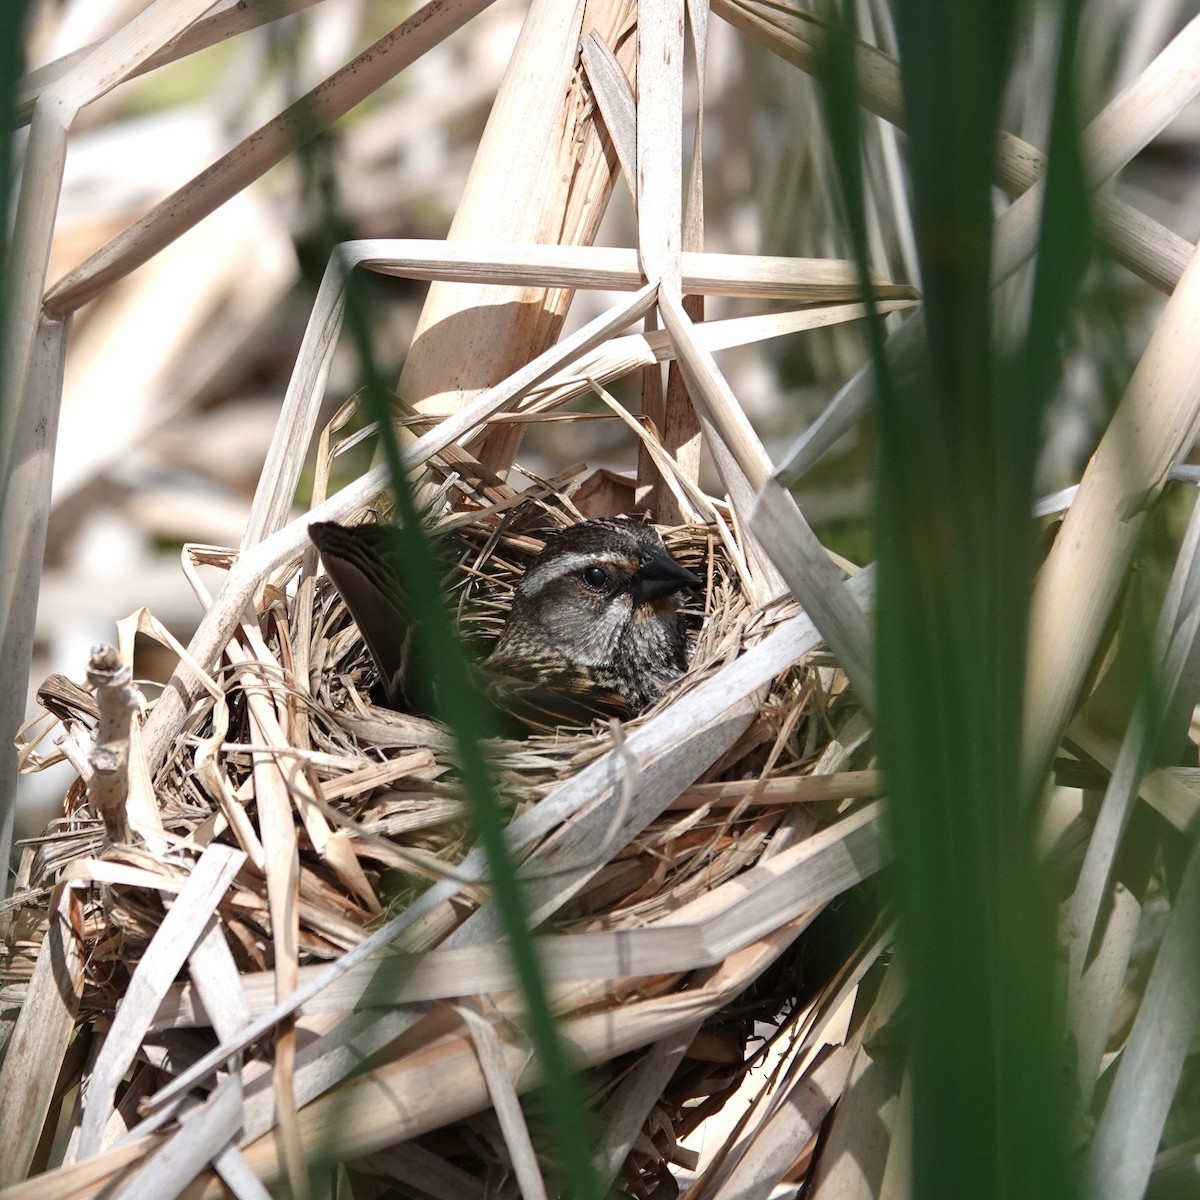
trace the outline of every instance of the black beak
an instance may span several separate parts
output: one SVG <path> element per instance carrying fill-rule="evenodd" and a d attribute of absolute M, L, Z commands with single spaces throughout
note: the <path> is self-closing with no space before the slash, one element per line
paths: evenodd
<path fill-rule="evenodd" d="M 653 552 L 646 557 L 633 577 L 631 591 L 635 605 L 673 594 L 687 587 L 699 587 L 704 582 L 700 577 L 683 567 L 665 553 Z"/>

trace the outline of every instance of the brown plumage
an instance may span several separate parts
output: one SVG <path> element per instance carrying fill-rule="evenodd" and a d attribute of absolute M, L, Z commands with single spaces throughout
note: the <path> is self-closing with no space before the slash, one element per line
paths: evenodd
<path fill-rule="evenodd" d="M 635 715 L 687 668 L 688 642 L 678 611 L 678 592 L 703 582 L 671 558 L 654 526 L 622 518 L 601 518 L 572 525 L 551 536 L 517 584 L 512 609 L 496 647 L 480 667 L 479 682 L 499 708 L 532 728 L 587 724 L 598 717 Z M 415 631 L 407 611 L 393 529 L 379 525 L 346 526 L 317 522 L 308 528 L 329 574 L 355 620 L 374 659 L 390 706 L 407 711 L 419 706 L 408 670 L 408 649 Z"/>

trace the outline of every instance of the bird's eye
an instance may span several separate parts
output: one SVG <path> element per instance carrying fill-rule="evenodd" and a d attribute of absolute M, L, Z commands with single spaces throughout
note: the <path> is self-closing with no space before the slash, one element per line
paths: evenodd
<path fill-rule="evenodd" d="M 604 588 L 608 581 L 607 573 L 599 566 L 592 565 L 583 569 L 582 573 L 582 577 L 585 583 L 590 587 L 597 590 Z"/>

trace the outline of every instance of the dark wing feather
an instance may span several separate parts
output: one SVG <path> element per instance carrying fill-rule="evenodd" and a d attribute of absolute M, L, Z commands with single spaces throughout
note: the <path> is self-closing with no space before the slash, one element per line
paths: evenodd
<path fill-rule="evenodd" d="M 633 716 L 633 708 L 622 694 L 590 677 L 568 669 L 559 658 L 515 658 L 493 655 L 486 662 L 486 691 L 496 708 L 535 732 L 550 732 L 561 726 L 589 726 L 593 721 L 614 718 L 625 720 Z"/>
<path fill-rule="evenodd" d="M 375 663 L 390 706 L 403 710 L 408 708 L 404 687 L 408 650 L 412 634 L 412 622 L 405 603 L 398 565 L 398 549 L 394 532 L 387 526 L 371 524 L 347 527 L 331 522 L 319 522 L 308 526 L 309 536 L 320 552 L 325 568 L 361 633 Z"/>

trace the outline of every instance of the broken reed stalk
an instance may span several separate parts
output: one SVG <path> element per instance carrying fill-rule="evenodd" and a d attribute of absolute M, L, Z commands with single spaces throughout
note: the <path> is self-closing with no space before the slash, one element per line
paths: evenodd
<path fill-rule="evenodd" d="M 88 759 L 93 774 L 88 783 L 88 797 L 92 808 L 102 817 L 109 840 L 118 845 L 131 841 L 126 803 L 129 792 L 130 729 L 142 708 L 141 694 L 132 683 L 132 664 L 122 662 L 115 647 L 103 646 L 94 651 L 88 665 L 88 682 L 94 690 L 100 714 L 94 745 Z"/>
<path fill-rule="evenodd" d="M 571 246 L 592 243 L 616 178 L 616 157 L 587 95 L 577 58 L 580 39 L 592 31 L 619 50 L 624 69 L 631 74 L 635 41 L 628 36 L 637 7 L 628 0 L 604 0 L 600 3 L 533 1 L 477 151 L 468 182 L 448 234 L 451 240 L 497 245 L 518 242 Z M 441 281 L 430 288 L 398 386 L 399 394 L 422 412 L 443 413 L 463 408 L 481 391 L 541 354 L 555 341 L 572 294 L 565 286 L 497 288 Z M 487 469 L 503 473 L 509 467 L 521 437 L 519 425 L 492 430 L 473 451 Z"/>

